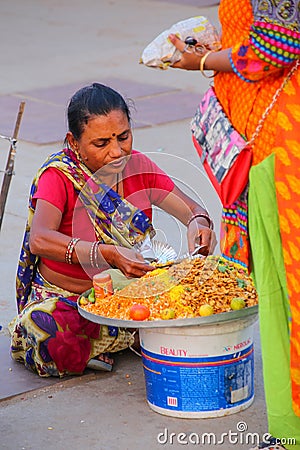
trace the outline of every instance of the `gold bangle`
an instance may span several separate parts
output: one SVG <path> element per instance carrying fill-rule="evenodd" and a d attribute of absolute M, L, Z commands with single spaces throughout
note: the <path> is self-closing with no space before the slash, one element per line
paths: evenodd
<path fill-rule="evenodd" d="M 217 74 L 214 74 L 211 76 L 206 75 L 204 71 L 205 70 L 204 67 L 205 62 L 208 56 L 212 53 L 213 53 L 213 51 L 209 51 L 201 58 L 200 63 L 200 70 L 202 74 L 205 78 L 212 78 Z"/>
<path fill-rule="evenodd" d="M 72 264 L 72 255 L 74 251 L 75 247 L 75 246 L 80 239 L 81 238 L 72 238 L 69 242 L 67 246 L 66 252 L 65 255 L 65 260 L 67 264 Z"/>

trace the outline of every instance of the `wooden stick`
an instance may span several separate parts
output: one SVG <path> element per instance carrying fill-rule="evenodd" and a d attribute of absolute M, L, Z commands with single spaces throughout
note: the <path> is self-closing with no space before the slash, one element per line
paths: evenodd
<path fill-rule="evenodd" d="M 1 229 L 7 197 L 11 181 L 12 176 L 14 172 L 14 166 L 16 150 L 15 145 L 17 139 L 22 118 L 24 110 L 25 104 L 24 100 L 19 104 L 19 109 L 12 138 L 15 142 L 11 143 L 6 165 L 6 167 L 1 189 L 0 200 L 0 231 Z"/>

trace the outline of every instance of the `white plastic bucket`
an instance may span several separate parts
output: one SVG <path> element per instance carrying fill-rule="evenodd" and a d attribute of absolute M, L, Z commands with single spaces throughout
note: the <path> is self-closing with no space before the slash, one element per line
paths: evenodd
<path fill-rule="evenodd" d="M 239 412 L 250 406 L 254 398 L 254 366 L 253 325 L 257 318 L 257 314 L 244 318 L 231 321 L 194 326 L 165 328 L 140 328 L 140 335 L 147 399 L 150 408 L 159 413 L 170 416 L 185 418 L 201 418 L 218 417 Z"/>

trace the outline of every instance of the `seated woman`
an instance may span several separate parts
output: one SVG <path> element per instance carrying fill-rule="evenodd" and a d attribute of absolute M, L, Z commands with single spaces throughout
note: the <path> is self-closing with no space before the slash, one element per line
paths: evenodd
<path fill-rule="evenodd" d="M 68 132 L 66 136 L 66 148 L 50 156 L 39 170 L 32 184 L 29 201 L 29 214 L 17 274 L 17 304 L 19 316 L 10 323 L 12 357 L 43 377 L 81 374 L 88 364 L 100 358 L 110 365 L 113 361 L 102 354 L 106 352 L 117 352 L 133 344 L 133 337 L 130 330 L 99 325 L 85 319 L 78 313 L 76 301 L 79 295 L 91 288 L 93 275 L 111 267 L 119 269 L 127 277 L 140 277 L 154 268 L 143 259 L 137 248 L 138 244 L 155 234 L 151 221 L 151 206 L 156 205 L 177 218 L 187 226 L 187 237 L 190 252 L 198 242 L 202 247 L 202 254 L 206 255 L 212 251 L 216 243 L 211 220 L 206 210 L 183 193 L 164 172 L 146 156 L 132 149 L 132 136 L 129 107 L 119 93 L 104 85 L 96 83 L 81 89 L 71 98 L 68 108 Z"/>

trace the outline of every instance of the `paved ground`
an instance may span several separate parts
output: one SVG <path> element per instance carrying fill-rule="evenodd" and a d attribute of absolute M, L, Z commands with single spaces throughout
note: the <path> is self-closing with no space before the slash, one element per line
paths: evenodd
<path fill-rule="evenodd" d="M 1 275 L 0 296 L 0 353 L 1 357 L 0 380 L 0 448 L 5 450 L 30 449 L 80 449 L 84 447 L 103 450 L 161 448 L 156 436 L 167 428 L 169 433 L 214 433 L 217 438 L 223 433 L 237 432 L 238 423 L 246 422 L 249 433 L 263 434 L 267 430 L 263 387 L 261 380 L 261 361 L 258 326 L 255 326 L 255 400 L 252 406 L 242 412 L 222 418 L 189 420 L 163 416 L 152 411 L 147 405 L 141 360 L 129 351 L 117 356 L 113 373 L 109 374 L 87 372 L 83 377 L 64 380 L 42 380 L 27 372 L 9 359 L 7 323 L 15 313 L 14 292 L 14 277 L 25 220 L 29 185 L 36 170 L 48 154 L 59 149 L 66 130 L 64 111 L 68 99 L 76 89 L 92 81 L 110 84 L 135 101 L 134 124 L 134 146 L 152 157 L 162 167 L 190 194 L 203 201 L 218 224 L 220 214 L 220 205 L 199 165 L 190 137 L 189 122 L 201 93 L 207 87 L 207 81 L 198 73 L 186 73 L 174 70 L 158 71 L 139 65 L 139 59 L 143 48 L 159 33 L 179 20 L 197 15 L 206 15 L 217 24 L 217 2 L 200 1 L 102 0 L 71 1 L 1 0 L 0 13 L 1 86 L 0 91 L 0 134 L 10 134 L 13 127 L 19 101 L 24 99 L 26 103 L 20 134 L 15 169 L 0 235 L 0 271 Z M 166 239 L 180 252 L 186 251 L 184 230 L 164 214 L 156 210 L 155 220 L 159 239 Z M 248 448 L 240 439 L 246 433 L 239 433 L 239 443 L 228 440 L 218 446 L 224 450 Z M 4 169 L 8 148 L 7 141 L 0 141 L 0 168 Z M 181 448 L 183 444 L 169 440 L 164 448 Z M 196 447 L 209 449 L 208 443 Z"/>

